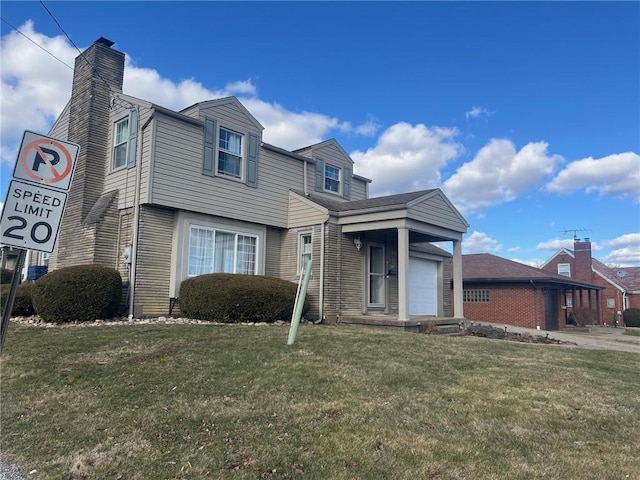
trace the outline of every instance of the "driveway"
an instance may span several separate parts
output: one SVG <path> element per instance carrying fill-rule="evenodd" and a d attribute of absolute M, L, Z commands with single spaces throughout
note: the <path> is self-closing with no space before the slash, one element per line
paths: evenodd
<path fill-rule="evenodd" d="M 565 342 L 571 342 L 576 345 L 562 345 L 574 348 L 608 350 L 640 354 L 640 336 L 625 334 L 626 328 L 613 328 L 609 327 L 591 326 L 588 331 L 575 331 L 571 330 L 553 331 L 549 331 L 549 337 L 555 339 Z M 530 329 L 508 325 L 506 329 L 510 332 L 526 333 L 535 336 L 540 335 L 545 336 L 547 332 L 543 330 Z M 473 322 L 476 324 L 481 324 L 490 325 L 497 328 L 504 328 L 504 324 L 500 324 L 483 322 Z"/>

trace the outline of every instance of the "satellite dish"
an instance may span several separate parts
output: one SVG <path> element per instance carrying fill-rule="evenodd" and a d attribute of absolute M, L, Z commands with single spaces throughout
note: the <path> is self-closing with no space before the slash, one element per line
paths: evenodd
<path fill-rule="evenodd" d="M 624 279 L 627 275 L 627 272 L 621 270 L 616 272 L 617 276 L 622 279 L 623 277 Z"/>

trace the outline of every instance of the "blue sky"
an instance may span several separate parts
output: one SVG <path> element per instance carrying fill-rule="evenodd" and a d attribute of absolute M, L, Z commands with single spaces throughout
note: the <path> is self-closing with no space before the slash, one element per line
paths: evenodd
<path fill-rule="evenodd" d="M 57 23 L 39 1 L 1 2 L 1 60 L 2 64 L 0 196 L 4 199 L 23 130 L 46 133 L 69 98 L 72 70 L 34 45 L 33 41 L 70 66 L 77 54 L 101 36 L 114 40 L 116 49 L 127 53 L 124 92 L 178 110 L 196 102 L 235 94 L 265 127 L 264 141 L 292 150 L 334 137 L 355 160 L 355 172 L 373 179 L 372 196 L 440 187 L 471 223 L 463 244 L 463 253 L 487 252 L 532 264 L 541 264 L 561 247 L 571 248 L 574 234 L 592 239 L 595 257 L 620 267 L 640 264 L 640 2 L 177 2 L 44 2 Z"/>

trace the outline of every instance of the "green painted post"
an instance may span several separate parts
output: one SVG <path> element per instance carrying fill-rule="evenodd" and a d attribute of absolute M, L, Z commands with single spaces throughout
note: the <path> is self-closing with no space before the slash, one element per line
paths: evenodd
<path fill-rule="evenodd" d="M 303 279 L 295 305 L 288 338 L 288 345 L 292 345 L 294 343 L 303 308 L 311 272 L 312 270 L 312 264 L 310 259 L 304 269 Z"/>

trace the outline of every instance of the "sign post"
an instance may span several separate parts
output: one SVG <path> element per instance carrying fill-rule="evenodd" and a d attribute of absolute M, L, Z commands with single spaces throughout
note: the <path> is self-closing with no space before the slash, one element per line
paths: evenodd
<path fill-rule="evenodd" d="M 10 291 L 4 308 L 0 330 L 0 356 L 2 351 L 21 271 L 23 267 L 26 250 L 31 250 L 52 253 L 56 242 L 80 146 L 76 144 L 41 135 L 30 131 L 25 131 L 17 158 L 12 179 L 7 194 L 0 219 L 0 244 L 20 248 L 17 264 L 13 274 Z"/>

